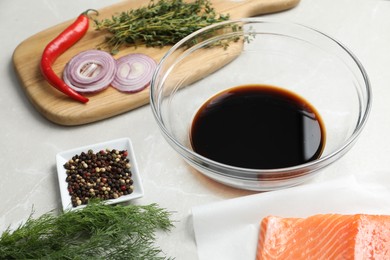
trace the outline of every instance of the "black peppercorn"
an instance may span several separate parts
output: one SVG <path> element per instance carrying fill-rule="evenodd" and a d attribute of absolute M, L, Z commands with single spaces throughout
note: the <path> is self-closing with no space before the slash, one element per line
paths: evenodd
<path fill-rule="evenodd" d="M 91 198 L 105 199 L 115 199 L 123 195 L 131 194 L 133 191 L 133 184 L 130 161 L 127 157 L 129 153 L 125 150 L 121 151 L 115 149 L 111 150 L 107 149 L 99 151 L 95 154 L 92 150 L 88 150 L 87 153 L 83 152 L 79 155 L 75 155 L 67 162 L 64 165 L 67 175 L 66 180 L 68 183 L 68 190 L 71 197 L 71 202 L 74 207 L 84 204 L 87 204 Z"/>

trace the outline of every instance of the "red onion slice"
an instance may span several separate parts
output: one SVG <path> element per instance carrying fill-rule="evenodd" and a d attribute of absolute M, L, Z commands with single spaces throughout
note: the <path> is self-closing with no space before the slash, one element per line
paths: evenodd
<path fill-rule="evenodd" d="M 144 54 L 138 53 L 133 54 L 129 54 L 118 59 L 117 62 L 117 70 L 114 79 L 111 84 L 112 86 L 120 91 L 129 93 L 133 93 L 138 92 L 146 88 L 149 84 L 151 80 L 157 65 L 155 61 L 150 57 Z"/>
<path fill-rule="evenodd" d="M 117 68 L 115 59 L 111 55 L 106 52 L 97 50 L 88 50 L 80 53 L 73 57 L 67 64 L 63 74 L 63 78 L 66 83 L 77 92 L 96 92 L 101 91 L 109 86 L 114 79 Z"/>

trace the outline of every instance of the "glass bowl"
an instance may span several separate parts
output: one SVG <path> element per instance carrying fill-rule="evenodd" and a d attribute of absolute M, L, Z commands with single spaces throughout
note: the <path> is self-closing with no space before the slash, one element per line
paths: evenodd
<path fill-rule="evenodd" d="M 188 36 L 172 47 L 161 60 L 152 79 L 150 97 L 151 107 L 159 128 L 167 141 L 181 157 L 201 173 L 218 182 L 237 188 L 259 191 L 275 190 L 299 184 L 314 176 L 321 169 L 333 163 L 345 154 L 355 143 L 367 120 L 372 100 L 369 80 L 363 66 L 353 54 L 339 42 L 317 30 L 302 25 L 255 18 L 249 18 L 216 24 L 200 30 Z M 234 166 L 209 159 L 195 152 L 191 143 L 190 132 L 194 116 L 202 105 L 212 97 L 230 88 L 249 84 L 271 85 L 295 93 L 311 104 L 321 116 L 325 131 L 325 142 L 321 155 L 316 159 L 296 165 L 272 169 L 258 169 Z M 225 122 L 227 127 L 235 122 Z"/>

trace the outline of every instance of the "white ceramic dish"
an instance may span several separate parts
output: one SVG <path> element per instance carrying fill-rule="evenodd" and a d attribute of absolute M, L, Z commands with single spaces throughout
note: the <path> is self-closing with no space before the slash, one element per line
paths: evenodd
<path fill-rule="evenodd" d="M 77 148 L 61 152 L 56 155 L 57 167 L 58 178 L 60 190 L 62 204 L 64 210 L 71 210 L 80 208 L 85 207 L 85 205 L 81 205 L 77 207 L 73 207 L 71 201 L 71 197 L 68 191 L 68 184 L 66 181 L 67 174 L 66 173 L 66 169 L 64 168 L 64 164 L 75 155 L 82 152 L 86 152 L 91 149 L 95 153 L 101 150 L 108 149 L 127 150 L 128 154 L 127 158 L 129 159 L 131 164 L 131 168 L 134 190 L 131 194 L 127 195 L 120 196 L 119 198 L 115 199 L 106 200 L 105 203 L 110 204 L 114 204 L 124 202 L 135 199 L 143 197 L 144 193 L 141 177 L 139 173 L 137 164 L 134 152 L 130 138 L 121 138 L 113 140 L 95 144 L 84 146 Z"/>

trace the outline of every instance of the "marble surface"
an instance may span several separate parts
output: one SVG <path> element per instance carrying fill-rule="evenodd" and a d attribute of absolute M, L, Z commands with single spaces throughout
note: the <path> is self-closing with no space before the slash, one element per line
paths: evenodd
<path fill-rule="evenodd" d="M 176 226 L 170 234 L 159 234 L 158 242 L 166 254 L 181 259 L 197 259 L 196 245 L 192 231 L 190 213 L 191 207 L 252 194 L 252 192 L 231 188 L 211 181 L 189 167 L 169 146 L 163 138 L 158 129 L 149 106 L 145 106 L 136 110 L 103 121 L 82 126 L 68 127 L 56 125 L 48 121 L 37 112 L 26 97 L 14 72 L 12 61 L 12 53 L 19 43 L 30 36 L 58 23 L 74 18 L 82 11 L 89 8 L 97 9 L 118 2 L 113 0 L 18 0 L 10 1 L 2 0 L 0 4 L 0 69 L 0 123 L 1 127 L 0 143 L 2 147 L 0 153 L 0 232 L 26 219 L 34 208 L 36 216 L 61 207 L 55 164 L 55 155 L 59 152 L 81 146 L 128 136 L 132 140 L 145 190 L 145 196 L 134 203 L 143 204 L 156 202 L 174 212 L 173 218 L 177 220 Z M 336 178 L 342 175 L 370 175 L 390 169 L 390 139 L 388 135 L 390 131 L 390 29 L 390 0 L 342 0 L 334 1 L 312 0 L 301 0 L 300 4 L 292 10 L 265 16 L 305 24 L 324 32 L 345 44 L 360 60 L 366 68 L 372 85 L 374 100 L 370 118 L 357 143 L 347 155 L 333 165 L 323 170 L 312 182 L 319 182 Z"/>

